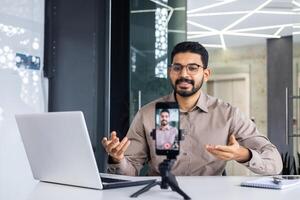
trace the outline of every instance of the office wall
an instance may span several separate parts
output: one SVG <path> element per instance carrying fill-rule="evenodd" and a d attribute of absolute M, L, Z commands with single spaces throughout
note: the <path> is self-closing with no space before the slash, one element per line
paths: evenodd
<path fill-rule="evenodd" d="M 45 111 L 47 93 L 44 84 L 46 83 L 43 77 L 44 30 L 44 0 L 25 0 L 21 1 L 17 0 L 0 0 L 0 97 L 0 186 L 0 199 L 13 200 L 27 195 L 28 191 L 35 186 L 36 181 L 34 181 L 18 130 L 13 116 L 17 113 L 28 113 Z"/>
<path fill-rule="evenodd" d="M 284 45 L 280 43 L 280 44 L 269 46 L 267 52 L 267 44 L 243 46 L 241 47 L 233 47 L 226 50 L 210 50 L 210 65 L 214 73 L 221 74 L 248 73 L 250 78 L 250 117 L 254 117 L 257 126 L 260 132 L 270 138 L 279 148 L 281 152 L 288 151 L 287 147 L 284 147 L 285 123 L 285 95 L 282 91 L 282 86 L 287 85 L 292 89 L 292 55 L 291 46 L 287 47 L 283 50 Z M 273 70 L 277 68 L 273 65 L 275 61 L 279 63 L 277 67 L 278 71 Z M 298 55 L 294 55 L 294 64 L 296 64 L 297 58 Z M 285 60 L 281 59 L 284 57 L 278 55 L 284 55 Z M 243 70 L 248 66 L 249 70 Z M 278 54 L 280 48 L 282 53 Z M 267 64 L 267 59 L 269 60 L 269 64 Z M 273 105 L 276 100 L 277 104 Z M 274 111 L 278 112 L 275 115 Z M 292 149 L 292 144 L 289 145 Z M 289 44 L 293 44 L 290 41 Z M 283 69 L 282 66 L 286 66 Z M 226 69 L 226 73 L 223 69 Z M 276 54 L 275 56 L 271 53 Z M 280 94 L 278 93 L 280 89 Z"/>
<path fill-rule="evenodd" d="M 267 130 L 267 79 L 266 48 L 266 43 L 262 44 L 243 46 L 231 47 L 225 50 L 219 49 L 209 49 L 210 57 L 209 65 L 212 70 L 212 75 L 232 74 L 245 73 L 249 75 L 250 87 L 250 113 L 249 117 L 254 117 L 257 126 L 260 132 L 265 135 L 268 135 Z"/>

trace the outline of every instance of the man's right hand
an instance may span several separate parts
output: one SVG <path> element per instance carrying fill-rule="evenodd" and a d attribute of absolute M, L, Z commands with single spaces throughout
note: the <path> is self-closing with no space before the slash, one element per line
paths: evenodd
<path fill-rule="evenodd" d="M 116 132 L 114 130 L 111 134 L 111 135 L 110 139 L 109 139 L 105 137 L 102 140 L 102 144 L 108 154 L 112 157 L 114 162 L 120 162 L 124 157 L 124 153 L 128 147 L 130 143 L 130 142 L 127 137 L 124 137 L 122 141 L 120 142 Z"/>

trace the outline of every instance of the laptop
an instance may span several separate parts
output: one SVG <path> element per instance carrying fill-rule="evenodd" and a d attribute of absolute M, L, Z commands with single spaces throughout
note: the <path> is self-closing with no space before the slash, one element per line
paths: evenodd
<path fill-rule="evenodd" d="M 148 179 L 144 177 L 132 177 L 104 174 L 99 173 L 93 151 L 83 113 L 80 111 L 73 111 L 71 112 L 55 112 L 31 114 L 20 114 L 15 116 L 19 130 L 31 168 L 34 178 L 41 181 L 96 189 L 107 189 L 143 185 L 151 183 L 156 179 Z"/>

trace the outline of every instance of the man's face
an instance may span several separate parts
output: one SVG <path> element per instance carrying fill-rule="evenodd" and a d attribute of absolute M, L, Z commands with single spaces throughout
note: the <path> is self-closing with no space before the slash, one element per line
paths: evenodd
<path fill-rule="evenodd" d="M 160 114 L 160 118 L 161 126 L 165 126 L 169 124 L 169 113 L 167 112 L 163 112 Z"/>
<path fill-rule="evenodd" d="M 188 97 L 193 95 L 199 91 L 202 86 L 203 82 L 203 81 L 207 81 L 210 74 L 210 70 L 208 69 L 203 69 L 202 67 L 204 66 L 201 59 L 201 55 L 194 53 L 189 52 L 185 52 L 183 53 L 178 53 L 174 56 L 172 65 L 173 64 L 179 64 L 183 66 L 184 66 L 180 73 L 176 73 L 170 69 L 168 71 L 171 83 L 175 93 L 183 97 Z M 197 73 L 193 74 L 189 72 L 186 66 L 188 64 L 196 64 L 201 66 L 203 66 L 198 69 Z"/>

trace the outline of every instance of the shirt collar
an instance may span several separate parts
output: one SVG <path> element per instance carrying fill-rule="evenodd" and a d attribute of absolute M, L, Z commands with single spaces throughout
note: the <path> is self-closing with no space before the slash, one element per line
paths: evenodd
<path fill-rule="evenodd" d="M 207 113 L 208 112 L 207 103 L 208 99 L 207 98 L 207 94 L 205 93 L 201 90 L 200 98 L 199 98 L 197 102 L 196 107 L 200 108 L 201 110 Z"/>
<path fill-rule="evenodd" d="M 161 126 L 159 129 L 164 131 L 165 130 L 170 130 L 170 126 L 168 125 L 169 126 L 162 128 Z"/>
<path fill-rule="evenodd" d="M 198 99 L 196 104 L 194 108 L 198 108 L 203 111 L 207 113 L 208 112 L 208 108 L 207 104 L 208 100 L 207 94 L 205 93 L 201 90 L 200 98 Z M 172 102 L 176 101 L 175 97 L 175 93 L 174 91 L 170 94 L 169 94 L 166 100 Z"/>

